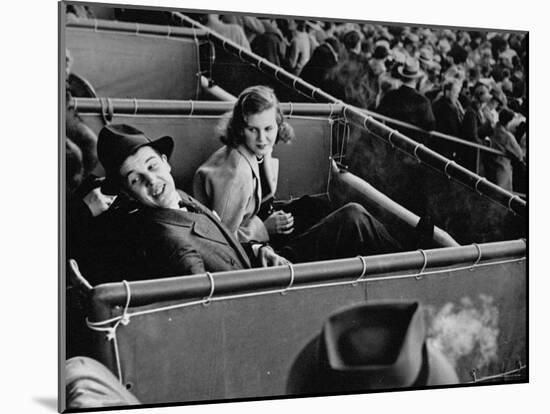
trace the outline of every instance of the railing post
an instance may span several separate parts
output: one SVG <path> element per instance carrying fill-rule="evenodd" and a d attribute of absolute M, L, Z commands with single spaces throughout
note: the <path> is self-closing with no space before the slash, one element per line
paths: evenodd
<path fill-rule="evenodd" d="M 480 150 L 478 147 L 476 150 L 476 174 L 480 175 L 479 174 L 480 168 Z"/>

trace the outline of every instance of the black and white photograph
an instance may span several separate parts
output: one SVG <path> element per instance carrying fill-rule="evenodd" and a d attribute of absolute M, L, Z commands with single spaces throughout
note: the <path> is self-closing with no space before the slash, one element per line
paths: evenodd
<path fill-rule="evenodd" d="M 529 31 L 396 23 L 357 20 L 75 2 L 60 2 L 60 131 L 62 213 L 60 277 L 60 410 L 69 410 L 220 402 L 528 383 L 529 378 L 527 296 L 529 99 L 528 90 Z"/>
<path fill-rule="evenodd" d="M 436 2 L 427 0 L 382 2 L 279 2 L 164 0 L 103 0 L 99 2 L 51 0 L 7 6 L 2 36 L 6 40 L 4 163 L 6 190 L 3 230 L 4 248 L 3 342 L 6 412 L 216 412 L 347 411 L 436 413 L 541 411 L 548 367 L 546 359 L 545 194 L 545 109 L 548 30 L 543 8 L 517 2 Z"/>

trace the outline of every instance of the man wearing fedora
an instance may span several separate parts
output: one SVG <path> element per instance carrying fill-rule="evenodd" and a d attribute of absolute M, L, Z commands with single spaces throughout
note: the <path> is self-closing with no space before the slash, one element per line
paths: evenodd
<path fill-rule="evenodd" d="M 260 243 L 241 245 L 225 227 L 213 212 L 185 193 L 176 189 L 168 161 L 174 146 L 173 138 L 166 136 L 152 141 L 137 129 L 129 125 L 106 125 L 100 132 L 98 140 L 98 157 L 107 173 L 101 189 L 106 194 L 125 194 L 137 202 L 138 210 L 132 214 L 138 246 L 141 250 L 144 265 L 143 276 L 148 278 L 242 269 L 257 266 L 272 266 L 286 264 L 287 260 L 275 253 L 272 248 Z"/>
<path fill-rule="evenodd" d="M 408 57 L 403 65 L 398 68 L 398 72 L 403 84 L 398 89 L 388 91 L 382 99 L 377 109 L 380 114 L 411 124 L 426 130 L 433 130 L 435 126 L 435 121 L 430 102 L 427 98 L 416 90 L 418 81 L 423 75 L 417 58 Z"/>
<path fill-rule="evenodd" d="M 460 383 L 457 374 L 452 364 L 427 338 L 423 310 L 419 302 L 405 301 L 371 301 L 336 311 L 324 323 L 321 332 L 308 343 L 297 356 L 291 367 L 287 381 L 287 394 L 318 394 L 342 392 L 355 392 L 369 390 L 386 390 L 412 387 L 416 388 L 455 384 Z"/>
<path fill-rule="evenodd" d="M 129 125 L 106 125 L 99 133 L 98 144 L 98 156 L 107 174 L 101 188 L 104 194 L 121 194 L 137 203 L 136 211 L 129 215 L 135 244 L 139 250 L 141 269 L 133 278 L 149 278 L 243 269 L 253 267 L 286 265 L 289 260 L 277 254 L 269 245 L 255 241 L 240 243 L 215 213 L 190 196 L 176 188 L 168 160 L 174 147 L 173 138 L 166 136 L 152 141 L 137 129 Z M 332 213 L 307 231 L 295 247 L 282 249 L 283 255 L 294 260 L 318 260 L 363 254 L 380 254 L 385 252 L 402 250 L 401 243 L 392 237 L 385 228 L 358 204 L 352 203 L 346 208 Z M 407 238 L 406 231 L 399 235 Z"/>

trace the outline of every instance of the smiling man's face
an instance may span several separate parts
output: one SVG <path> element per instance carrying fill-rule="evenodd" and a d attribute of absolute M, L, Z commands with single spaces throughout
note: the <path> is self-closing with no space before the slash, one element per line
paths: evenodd
<path fill-rule="evenodd" d="M 124 189 L 137 201 L 148 207 L 159 208 L 178 208 L 178 203 L 180 198 L 176 190 L 174 181 L 171 175 L 171 168 L 164 153 L 161 155 L 149 146 L 143 146 L 125 160 L 120 169 L 120 175 Z"/>

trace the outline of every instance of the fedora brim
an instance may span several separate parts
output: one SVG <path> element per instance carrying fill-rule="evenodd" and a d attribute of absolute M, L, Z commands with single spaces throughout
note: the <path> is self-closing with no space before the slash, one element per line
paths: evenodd
<path fill-rule="evenodd" d="M 287 383 L 287 391 L 292 394 L 315 394 L 341 392 L 358 392 L 366 390 L 433 386 L 454 384 L 460 382 L 452 365 L 439 350 L 426 341 L 423 316 L 415 302 L 382 302 L 356 305 L 333 314 L 325 323 L 322 332 L 306 345 L 298 355 L 292 365 Z M 366 336 L 361 334 L 354 339 L 359 339 L 354 346 L 348 347 L 349 342 L 345 340 L 351 332 L 360 333 L 363 328 L 371 332 Z M 384 337 L 391 338 L 390 342 L 385 341 Z M 383 335 L 389 333 L 393 331 L 392 335 Z"/>
<path fill-rule="evenodd" d="M 423 76 L 423 72 L 419 70 L 418 72 L 409 74 L 410 73 L 404 73 L 403 71 L 404 67 L 402 66 L 401 66 L 397 68 L 397 70 L 400 76 L 407 79 L 415 79 L 420 77 Z"/>
<path fill-rule="evenodd" d="M 141 148 L 146 146 L 150 146 L 161 154 L 165 155 L 169 160 L 171 156 L 174 148 L 174 139 L 170 136 L 164 136 L 153 141 L 136 146 L 131 153 L 133 154 Z M 120 191 L 120 181 L 118 177 L 114 177 L 111 175 L 107 175 L 105 179 L 101 185 L 101 192 L 106 195 L 118 195 Z"/>

